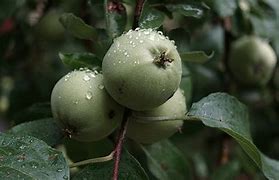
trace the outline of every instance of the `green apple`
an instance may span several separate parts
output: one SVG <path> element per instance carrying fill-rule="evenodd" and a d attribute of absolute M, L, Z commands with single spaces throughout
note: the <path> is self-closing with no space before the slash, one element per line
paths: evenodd
<path fill-rule="evenodd" d="M 271 78 L 273 72 L 276 65 L 277 60 L 276 55 L 274 51 L 270 45 L 265 41 L 255 36 L 246 36 L 239 39 L 232 44 L 229 61 L 229 66 L 232 73 L 235 78 L 240 82 L 246 85 L 253 86 L 262 86 L 266 85 Z"/>
<path fill-rule="evenodd" d="M 150 144 L 161 140 L 169 137 L 179 130 L 183 126 L 183 121 L 181 118 L 185 117 L 187 110 L 185 97 L 182 90 L 178 89 L 172 98 L 171 98 L 166 102 L 162 105 L 158 107 L 151 110 L 145 111 L 134 111 L 133 114 L 129 120 L 127 130 L 127 136 L 137 142 L 146 144 Z M 154 120 L 150 120 L 150 118 L 171 118 L 170 120 L 164 121 Z"/>
<path fill-rule="evenodd" d="M 51 96 L 51 107 L 54 118 L 62 125 L 64 131 L 69 136 L 80 141 L 97 141 L 109 135 L 114 129 L 120 125 L 122 119 L 124 108 L 115 102 L 104 89 L 103 80 L 103 75 L 95 71 L 86 69 L 84 70 L 76 70 L 69 73 L 58 81 L 53 90 Z"/>
<path fill-rule="evenodd" d="M 59 23 L 59 18 L 62 13 L 58 10 L 54 9 L 52 9 L 45 14 L 35 27 L 36 32 L 36 36 L 41 40 L 54 41 L 62 40 L 64 36 L 64 32 L 65 32 L 64 28 L 60 22 Z"/>
<path fill-rule="evenodd" d="M 134 30 L 131 30 L 117 38 L 114 41 L 104 58 L 102 66 L 105 87 L 110 95 L 120 104 L 133 110 L 139 111 L 152 109 L 164 103 L 175 93 L 179 86 L 181 79 L 182 71 L 181 60 L 173 41 L 171 41 L 160 32 L 150 29 L 138 29 Z"/>

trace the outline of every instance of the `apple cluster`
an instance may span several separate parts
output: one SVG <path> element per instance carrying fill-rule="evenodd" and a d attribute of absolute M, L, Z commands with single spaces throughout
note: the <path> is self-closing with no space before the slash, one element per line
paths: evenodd
<path fill-rule="evenodd" d="M 53 116 L 62 126 L 63 130 L 69 136 L 81 141 L 97 141 L 111 134 L 121 123 L 125 108 L 129 108 L 131 112 L 128 118 L 127 136 L 132 139 L 140 143 L 150 144 L 165 138 L 169 137 L 179 130 L 183 124 L 182 119 L 187 111 L 186 102 L 183 92 L 179 87 L 182 74 L 182 68 L 180 56 L 173 41 L 169 40 L 162 32 L 149 29 L 138 29 L 131 30 L 116 38 L 104 57 L 102 65 L 102 73 L 95 70 L 85 69 L 74 70 L 60 79 L 55 86 L 52 92 L 51 99 L 51 105 Z"/>

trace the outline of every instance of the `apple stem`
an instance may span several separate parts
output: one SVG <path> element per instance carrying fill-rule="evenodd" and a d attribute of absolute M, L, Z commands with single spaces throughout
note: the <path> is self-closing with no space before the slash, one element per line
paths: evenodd
<path fill-rule="evenodd" d="M 95 158 L 82 161 L 70 164 L 69 167 L 72 168 L 80 166 L 89 164 L 96 163 L 104 162 L 112 160 L 114 156 L 114 151 L 112 151 L 109 155 L 102 157 Z"/>
<path fill-rule="evenodd" d="M 128 119 L 130 115 L 130 109 L 126 108 L 125 107 L 123 118 L 123 120 L 121 124 L 121 128 L 120 129 L 118 138 L 116 143 L 114 157 L 114 163 L 113 176 L 113 180 L 118 180 L 119 170 L 120 167 L 119 167 L 121 155 L 123 144 L 125 137 L 128 123 Z"/>

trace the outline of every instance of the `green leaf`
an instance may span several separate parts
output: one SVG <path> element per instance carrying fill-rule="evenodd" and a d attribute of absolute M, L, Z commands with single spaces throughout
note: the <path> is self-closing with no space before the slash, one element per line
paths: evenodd
<path fill-rule="evenodd" d="M 235 177 L 240 171 L 240 167 L 241 169 L 239 162 L 235 160 L 231 161 L 226 164 L 221 166 L 216 170 L 212 174 L 210 179 L 213 180 L 225 180 L 223 179 L 229 180 L 233 180 L 237 177 Z"/>
<path fill-rule="evenodd" d="M 254 34 L 263 37 L 269 37 L 269 39 L 272 35 L 276 35 L 278 34 L 277 31 L 276 22 L 276 18 L 266 17 L 259 17 L 251 14 L 249 18 L 253 29 Z"/>
<path fill-rule="evenodd" d="M 16 136 L 5 134 L 0 134 L 0 179 L 24 179 L 28 180 L 39 179 L 49 180 L 58 179 L 69 179 L 69 169 L 65 160 L 62 153 L 50 147 L 44 142 L 33 137 L 27 136 Z"/>
<path fill-rule="evenodd" d="M 214 93 L 202 99 L 198 102 L 193 104 L 190 110 L 187 114 L 189 118 L 201 120 L 206 126 L 217 128 L 225 132 L 234 138 L 241 146 L 244 150 L 256 164 L 263 172 L 265 176 L 269 179 L 279 179 L 279 162 L 271 159 L 262 154 L 253 143 L 250 132 L 249 124 L 248 111 L 245 105 L 240 102 L 235 98 L 225 93 Z"/>
<path fill-rule="evenodd" d="M 108 35 L 113 39 L 117 37 L 122 34 L 125 29 L 127 21 L 127 16 L 126 9 L 122 2 L 121 1 L 105 0 L 104 3 L 105 10 L 106 16 L 106 23 Z"/>
<path fill-rule="evenodd" d="M 190 52 L 180 53 L 180 58 L 181 56 L 182 61 L 188 62 L 199 63 L 204 63 L 214 56 L 214 52 L 210 52 L 212 53 L 209 55 L 208 55 L 203 51 L 194 51 Z"/>
<path fill-rule="evenodd" d="M 40 119 L 53 117 L 52 116 L 52 114 L 50 104 L 49 102 L 44 102 L 46 103 L 36 103 L 26 108 L 21 111 L 14 113 L 13 119 L 15 120 L 16 124 L 18 124 L 24 122 Z"/>
<path fill-rule="evenodd" d="M 26 0 L 1 0 L 0 3 L 1 10 L 0 13 L 0 23 L 2 23 L 2 21 L 6 18 L 10 17 L 15 11 L 16 13 L 17 8 L 18 8 L 23 5 L 24 5 L 25 1 Z"/>
<path fill-rule="evenodd" d="M 165 6 L 169 11 L 173 12 L 177 12 L 185 16 L 188 16 L 196 18 L 201 18 L 204 14 L 204 7 L 201 5 L 184 4 L 169 4 Z"/>
<path fill-rule="evenodd" d="M 182 68 L 182 76 L 181 80 L 180 87 L 184 92 L 184 94 L 186 98 L 187 105 L 190 104 L 190 103 L 192 99 L 193 90 L 192 85 L 192 80 L 190 72 L 188 67 L 183 63 Z"/>
<path fill-rule="evenodd" d="M 220 17 L 224 17 L 231 16 L 234 14 L 237 7 L 237 3 L 236 0 L 217 0 L 213 1 L 213 8 Z"/>
<path fill-rule="evenodd" d="M 178 29 L 174 29 L 169 32 L 168 35 L 170 39 L 175 41 L 175 44 L 177 47 L 178 52 L 185 52 L 189 50 L 190 38 L 190 36 L 188 32 L 187 32 L 182 28 L 176 28 Z"/>
<path fill-rule="evenodd" d="M 149 169 L 153 174 L 155 177 L 161 180 L 168 180 L 174 178 L 172 179 L 180 180 L 189 179 L 193 179 L 191 172 L 190 166 L 183 155 L 170 141 L 166 140 L 147 146 L 142 146 L 142 148 L 145 153 L 147 157 L 147 161 Z"/>
<path fill-rule="evenodd" d="M 9 130 L 9 133 L 17 135 L 22 135 L 20 136 L 27 135 L 32 136 L 37 138 L 47 143 L 48 145 L 53 146 L 59 144 L 64 136 L 62 131 L 61 130 L 61 129 L 57 124 L 55 120 L 51 118 L 47 118 L 49 119 L 43 119 L 29 122 L 23 123 L 13 127 L 13 128 Z"/>
<path fill-rule="evenodd" d="M 163 23 L 165 17 L 164 13 L 153 8 L 150 8 L 148 3 L 145 3 L 144 8 L 139 20 L 139 27 L 142 28 L 149 28 L 156 29 L 160 27 Z"/>
<path fill-rule="evenodd" d="M 70 13 L 63 13 L 59 19 L 59 20 L 62 24 L 66 30 L 67 30 L 76 37 L 82 39 L 93 40 L 97 38 L 97 33 L 96 29 L 91 26 L 87 25 L 81 18 L 75 16 L 74 14 Z"/>
<path fill-rule="evenodd" d="M 138 161 L 128 152 L 124 151 L 122 154 L 120 162 L 119 177 L 120 180 L 124 179 L 127 180 L 133 180 L 137 179 L 142 180 L 148 180 L 148 178 L 145 172 Z M 87 166 L 76 174 L 72 179 L 74 180 L 95 179 L 112 179 L 113 169 L 113 160 L 108 162 L 92 164 Z"/>
<path fill-rule="evenodd" d="M 60 58 L 64 64 L 72 68 L 72 69 L 87 68 L 95 69 L 96 68 L 100 68 L 102 64 L 102 61 L 95 55 L 91 53 L 61 53 L 60 51 L 59 56 Z"/>

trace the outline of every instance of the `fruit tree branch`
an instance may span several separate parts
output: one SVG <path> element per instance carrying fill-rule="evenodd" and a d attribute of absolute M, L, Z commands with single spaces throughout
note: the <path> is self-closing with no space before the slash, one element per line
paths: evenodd
<path fill-rule="evenodd" d="M 135 9 L 135 11 L 133 25 L 133 29 L 137 28 L 139 24 L 139 21 L 141 13 L 142 12 L 145 0 L 137 0 L 136 6 Z"/>
<path fill-rule="evenodd" d="M 119 136 L 117 140 L 114 152 L 114 163 L 113 176 L 113 180 L 118 180 L 119 171 L 119 167 L 121 155 L 123 143 L 124 141 L 127 128 L 128 122 L 128 118 L 130 114 L 130 110 L 126 108 L 125 107 L 124 116 L 123 114 L 123 119 L 119 133 Z"/>

